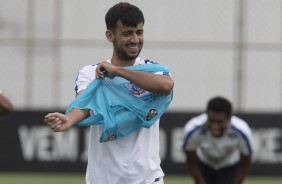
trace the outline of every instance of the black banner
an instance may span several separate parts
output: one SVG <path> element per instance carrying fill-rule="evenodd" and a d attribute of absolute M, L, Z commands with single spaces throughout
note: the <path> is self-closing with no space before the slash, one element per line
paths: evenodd
<path fill-rule="evenodd" d="M 43 119 L 48 112 L 28 112 L 18 111 L 0 117 L 0 171 L 27 172 L 85 172 L 87 161 L 88 135 L 88 127 L 74 127 L 62 133 L 54 133 L 44 124 Z M 254 147 L 255 151 L 251 168 L 250 173 L 254 175 L 282 175 L 282 114 L 236 114 L 240 117 L 247 121 L 253 130 L 254 138 Z M 162 167 L 166 174 L 187 174 L 188 170 L 185 164 L 185 157 L 181 150 L 183 126 L 187 121 L 199 113 L 165 113 L 161 119 L 160 128 L 160 140 L 161 148 L 160 153 L 162 160 Z"/>

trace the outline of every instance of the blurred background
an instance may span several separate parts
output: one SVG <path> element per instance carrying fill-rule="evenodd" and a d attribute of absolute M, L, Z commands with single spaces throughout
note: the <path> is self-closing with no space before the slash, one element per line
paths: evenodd
<path fill-rule="evenodd" d="M 163 119 L 164 122 L 170 123 L 169 130 L 163 123 L 162 155 L 165 165 L 165 170 L 174 174 L 183 173 L 188 173 L 185 169 L 183 157 L 179 151 L 182 127 L 190 117 L 204 110 L 207 100 L 217 95 L 225 96 L 233 102 L 235 113 L 249 121 L 254 131 L 256 152 L 255 158 L 258 167 L 270 168 L 267 172 L 252 170 L 252 174 L 282 175 L 282 129 L 281 125 L 282 91 L 282 0 L 176 0 L 172 1 L 168 0 L 129 0 L 128 2 L 138 6 L 143 12 L 145 17 L 145 25 L 144 29 L 145 43 L 140 58 L 151 59 L 166 65 L 170 68 L 175 84 L 173 101 Z M 46 113 L 56 111 L 64 111 L 67 106 L 75 97 L 74 82 L 78 72 L 84 65 L 95 64 L 112 56 L 112 45 L 106 39 L 104 34 L 106 29 L 104 21 L 104 17 L 108 9 L 119 1 L 111 0 L 106 1 L 90 0 L 79 1 L 75 0 L 0 0 L 0 88 L 6 96 L 10 98 L 15 108 L 15 112 L 0 118 L 3 130 L 1 134 L 10 137 L 16 144 L 5 153 L 13 153 L 18 163 L 13 165 L 7 163 L 0 166 L 0 171 L 48 171 L 44 164 L 57 165 L 61 160 L 46 160 L 47 156 L 40 160 L 38 154 L 42 154 L 32 140 L 39 140 L 43 136 L 52 137 L 53 144 L 60 145 L 60 140 L 64 140 L 51 132 L 47 127 L 43 127 L 43 118 Z M 81 155 L 85 141 L 82 137 L 84 130 L 74 128 L 72 132 L 62 136 L 79 135 L 77 155 L 69 155 L 69 159 L 79 155 L 80 159 L 62 161 L 67 166 L 57 170 L 68 171 L 69 164 L 76 162 L 81 165 L 74 171 L 85 172 L 85 156 Z M 46 150 L 53 150 L 53 158 L 58 158 L 54 152 L 55 148 L 49 145 Z M 13 131 L 6 125 L 13 126 Z M 22 140 L 30 140 L 29 144 Z M 169 156 L 169 164 L 165 163 Z M 173 167 L 182 169 L 175 171 Z M 38 128 L 43 131 L 38 134 Z M 177 154 L 175 158 L 171 156 Z"/>
<path fill-rule="evenodd" d="M 145 0 L 141 1 L 129 1 L 142 9 L 145 17 L 145 45 L 141 54 L 142 58 L 158 61 L 170 67 L 175 83 L 175 97 L 169 109 L 171 111 L 179 111 L 202 110 L 207 100 L 214 95 L 223 95 L 232 100 L 236 109 L 243 112 L 281 112 L 282 106 L 282 57 L 281 0 L 205 0 L 197 1 L 193 0 L 179 1 L 160 0 L 154 1 Z M 1 65 L 0 72 L 1 88 L 11 99 L 17 109 L 25 110 L 63 108 L 74 98 L 74 83 L 78 70 L 89 64 L 95 64 L 112 56 L 112 45 L 105 38 L 104 33 L 106 29 L 104 21 L 105 14 L 112 5 L 120 1 L 74 0 L 1 0 L 0 13 L 0 43 Z"/>

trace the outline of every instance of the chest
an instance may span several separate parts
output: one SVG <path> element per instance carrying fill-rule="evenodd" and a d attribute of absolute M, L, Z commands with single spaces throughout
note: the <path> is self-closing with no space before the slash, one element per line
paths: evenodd
<path fill-rule="evenodd" d="M 240 142 L 240 141 L 236 135 L 234 134 L 227 134 L 220 138 L 215 138 L 213 137 L 209 134 L 202 136 L 201 140 L 200 138 L 199 148 L 205 153 L 212 156 L 216 157 L 221 155 L 221 156 L 230 154 L 234 151 L 238 149 Z"/>

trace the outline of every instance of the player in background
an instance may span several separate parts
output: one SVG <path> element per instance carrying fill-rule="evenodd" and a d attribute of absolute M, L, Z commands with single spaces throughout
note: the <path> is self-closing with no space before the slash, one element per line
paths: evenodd
<path fill-rule="evenodd" d="M 168 95 L 173 90 L 174 83 L 170 76 L 170 73 L 151 73 L 129 70 L 125 69 L 124 66 L 143 65 L 154 62 L 150 60 L 145 60 L 138 57 L 144 42 L 144 17 L 142 12 L 137 6 L 124 2 L 117 4 L 110 8 L 106 14 L 105 18 L 107 29 L 105 33 L 107 40 L 113 44 L 113 53 L 110 59 L 97 64 L 85 66 L 79 73 L 77 77 L 75 90 L 79 96 L 92 81 L 98 78 L 105 77 L 102 72 L 106 70 L 110 79 L 118 76 L 126 79 L 131 82 L 129 85 L 133 95 L 144 96 L 150 93 L 156 93 Z M 103 143 L 99 143 L 99 139 L 102 129 L 100 125 L 91 126 L 90 130 L 88 160 L 86 175 L 86 184 L 163 184 L 163 180 L 164 174 L 160 166 L 161 161 L 159 154 L 159 120 L 148 129 L 142 128 L 120 139 Z M 64 131 L 83 119 L 90 115 L 88 110 L 71 109 L 67 114 L 55 113 L 50 113 L 45 116 L 45 122 L 53 131 L 57 132 Z"/>
<path fill-rule="evenodd" d="M 222 97 L 217 97 L 210 99 L 207 105 L 206 112 L 195 117 L 188 121 L 184 128 L 183 151 L 185 152 L 186 156 L 187 165 L 196 184 L 241 184 L 246 176 L 251 164 L 251 156 L 253 152 L 252 135 L 251 129 L 245 121 L 237 117 L 232 114 L 232 104 L 226 99 Z"/>
<path fill-rule="evenodd" d="M 13 110 L 13 106 L 10 100 L 5 96 L 4 95 L 2 91 L 0 89 L 0 115 L 1 115 L 11 112 Z"/>

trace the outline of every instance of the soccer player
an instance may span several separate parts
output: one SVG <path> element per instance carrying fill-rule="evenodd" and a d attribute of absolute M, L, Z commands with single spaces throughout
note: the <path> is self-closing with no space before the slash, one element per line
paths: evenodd
<path fill-rule="evenodd" d="M 105 77 L 103 71 L 107 71 L 107 75 L 111 78 L 118 76 L 126 79 L 130 81 L 128 90 L 132 91 L 132 95 L 143 97 L 151 93 L 169 95 L 172 91 L 174 84 L 169 72 L 162 72 L 150 73 L 125 69 L 124 66 L 143 65 L 154 63 L 152 61 L 142 59 L 138 57 L 144 42 L 144 17 L 142 11 L 137 7 L 131 4 L 125 2 L 119 3 L 110 8 L 106 14 L 105 18 L 107 29 L 105 33 L 107 40 L 113 44 L 113 53 L 111 59 L 107 60 L 95 65 L 89 65 L 80 70 L 76 82 L 76 88 L 77 96 L 81 94 L 93 80 Z M 158 184 L 163 183 L 164 174 L 160 166 L 159 145 L 159 120 L 149 128 L 142 128 L 120 139 L 103 143 L 99 143 L 99 139 L 102 129 L 100 125 L 91 126 L 90 130 L 88 160 L 86 175 L 86 184 L 93 184 Z M 44 120 L 51 129 L 56 132 L 64 131 L 90 115 L 89 110 L 82 110 L 74 108 L 65 114 L 57 113 L 50 113 L 46 115 Z"/>
<path fill-rule="evenodd" d="M 13 106 L 10 100 L 5 96 L 4 95 L 2 91 L 0 89 L 0 115 L 1 115 L 11 112 L 13 110 Z"/>
<path fill-rule="evenodd" d="M 215 97 L 210 100 L 207 105 L 206 112 L 195 117 L 188 121 L 184 129 L 183 149 L 186 155 L 187 164 L 196 184 L 241 184 L 246 176 L 251 163 L 251 156 L 253 152 L 252 137 L 251 129 L 245 121 L 233 115 L 232 114 L 232 106 L 229 100 L 222 97 Z"/>

